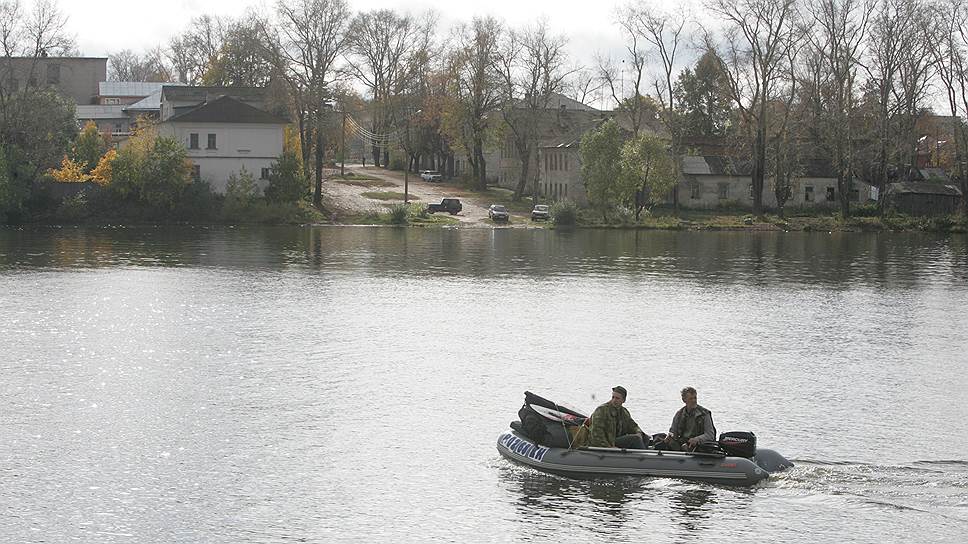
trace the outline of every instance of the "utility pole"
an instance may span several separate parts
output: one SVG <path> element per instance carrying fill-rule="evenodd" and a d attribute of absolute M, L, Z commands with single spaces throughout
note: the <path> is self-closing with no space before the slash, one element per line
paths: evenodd
<path fill-rule="evenodd" d="M 346 114 L 345 107 L 344 105 L 342 113 L 341 147 L 341 177 L 345 177 L 345 170 L 346 152 L 347 154 L 346 145 Z"/>

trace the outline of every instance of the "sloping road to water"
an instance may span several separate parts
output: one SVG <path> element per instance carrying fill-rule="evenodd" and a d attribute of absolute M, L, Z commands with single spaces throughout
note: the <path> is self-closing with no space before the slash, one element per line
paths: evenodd
<path fill-rule="evenodd" d="M 366 198 L 362 193 L 374 191 L 391 191 L 403 193 L 405 181 L 403 172 L 389 171 L 381 168 L 353 165 L 345 170 L 391 183 L 395 186 L 377 187 L 365 187 L 338 183 L 334 178 L 324 183 L 324 193 L 341 209 L 357 212 L 383 212 L 396 201 L 385 201 Z M 463 210 L 454 217 L 460 221 L 463 226 L 485 227 L 492 228 L 505 225 L 496 225 L 488 219 L 488 208 L 492 203 L 482 196 L 447 183 L 431 183 L 423 181 L 418 175 L 410 174 L 408 192 L 418 203 L 425 204 L 437 202 L 444 198 L 460 198 Z M 512 212 L 512 219 L 508 226 L 522 228 L 527 227 L 531 224 L 529 218 L 526 214 Z"/>

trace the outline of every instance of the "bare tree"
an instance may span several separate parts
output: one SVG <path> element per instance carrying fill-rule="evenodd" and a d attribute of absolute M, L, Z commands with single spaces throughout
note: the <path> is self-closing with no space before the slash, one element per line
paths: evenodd
<path fill-rule="evenodd" d="M 913 3 L 908 0 L 878 0 L 871 17 L 867 48 L 867 59 L 863 65 L 868 77 L 868 86 L 874 91 L 876 99 L 876 161 L 874 182 L 882 196 L 887 181 L 892 155 L 889 150 L 894 140 L 891 128 L 893 119 L 897 112 L 894 87 L 904 57 L 905 37 L 911 33 L 916 22 L 912 16 L 914 12 L 908 6 Z M 884 198 L 879 198 L 882 213 Z M 920 4 L 920 0 L 913 0 L 914 5 Z"/>
<path fill-rule="evenodd" d="M 7 107 L 11 96 L 21 91 L 8 85 L 12 81 L 21 81 L 27 83 L 38 80 L 38 65 L 42 57 L 64 55 L 73 51 L 75 47 L 75 40 L 66 31 L 68 19 L 59 9 L 56 0 L 38 0 L 31 11 L 24 10 L 19 0 L 0 0 L 0 45 L 2 56 L 0 63 L 0 101 L 0 113 L 5 121 L 8 117 Z M 18 57 L 29 59 L 25 67 L 15 68 L 13 60 Z"/>
<path fill-rule="evenodd" d="M 264 36 L 261 30 L 263 23 L 254 12 L 242 19 L 237 20 L 223 19 L 220 40 L 221 46 L 201 72 L 201 83 L 205 85 L 220 86 L 265 87 L 269 84 L 273 76 L 276 63 L 270 56 L 273 49 L 262 42 Z"/>
<path fill-rule="evenodd" d="M 552 35 L 546 20 L 541 20 L 531 27 L 507 33 L 502 41 L 501 50 L 495 64 L 502 85 L 502 117 L 508 128 L 520 165 L 517 184 L 514 193 L 514 200 L 520 200 L 529 180 L 537 181 L 537 176 L 532 176 L 531 168 L 537 166 L 534 162 L 541 132 L 546 129 L 545 114 L 554 96 L 563 91 L 569 71 L 565 68 L 567 60 L 565 49 L 567 42 L 563 36 Z M 537 197 L 536 186 L 532 192 Z"/>
<path fill-rule="evenodd" d="M 272 35 L 266 35 L 265 44 L 279 44 L 271 56 L 279 63 L 278 72 L 284 75 L 294 99 L 300 126 L 300 134 L 306 160 L 312 147 L 315 184 L 313 199 L 316 206 L 321 205 L 323 163 L 325 144 L 326 112 L 333 97 L 332 86 L 339 76 L 336 63 L 345 50 L 350 16 L 350 10 L 345 0 L 279 0 L 276 5 L 277 24 Z M 264 31 L 269 32 L 268 26 Z"/>
<path fill-rule="evenodd" d="M 505 31 L 502 24 L 492 17 L 475 17 L 469 25 L 459 25 L 455 35 L 455 46 L 450 58 L 452 100 L 449 124 L 467 155 L 476 188 L 483 189 L 486 185 L 487 175 L 484 148 L 488 127 L 488 115 L 494 112 L 500 103 L 500 84 L 493 67 L 498 58 L 500 38 Z"/>
<path fill-rule="evenodd" d="M 679 54 L 684 41 L 689 36 L 686 31 L 687 17 L 681 10 L 674 13 L 664 12 L 657 8 L 641 2 L 637 7 L 629 7 L 628 13 L 633 16 L 634 29 L 650 46 L 660 61 L 661 67 L 661 75 L 653 81 L 654 95 L 661 108 L 659 118 L 669 135 L 675 176 L 678 178 L 680 167 L 681 145 L 684 131 L 680 117 L 677 112 L 675 90 L 673 82 Z M 678 184 L 672 188 L 673 202 L 677 210 L 679 205 Z"/>
<path fill-rule="evenodd" d="M 645 79 L 647 67 L 647 54 L 644 48 L 648 43 L 642 36 L 638 26 L 637 13 L 632 6 L 625 6 L 616 11 L 615 20 L 625 41 L 625 51 L 624 58 L 618 59 L 597 55 L 597 69 L 599 77 L 608 91 L 618 110 L 627 117 L 633 137 L 637 137 L 642 128 L 656 114 L 652 105 L 646 98 L 648 83 Z M 626 68 L 629 72 L 629 91 L 626 91 Z"/>
<path fill-rule="evenodd" d="M 413 64 L 432 29 L 410 14 L 399 14 L 392 10 L 384 9 L 358 14 L 352 24 L 349 41 L 347 58 L 350 71 L 370 91 L 372 110 L 372 131 L 377 134 L 389 133 L 393 125 L 395 101 L 402 92 L 406 78 L 412 74 Z M 381 166 L 381 153 L 384 167 L 390 150 L 374 145 L 372 151 L 375 166 Z"/>
<path fill-rule="evenodd" d="M 750 142 L 752 166 L 753 214 L 762 215 L 762 196 L 766 171 L 767 129 L 769 125 L 770 105 L 775 96 L 777 82 L 782 76 L 782 65 L 791 50 L 797 47 L 802 35 L 796 10 L 796 0 L 710 0 L 708 8 L 723 19 L 725 26 L 725 39 L 716 56 L 728 83 L 728 91 L 740 114 Z M 706 48 L 717 49 L 711 35 L 706 34 Z"/>
<path fill-rule="evenodd" d="M 961 210 L 963 215 L 968 216 L 968 173 L 966 169 L 968 129 L 965 124 L 965 118 L 968 114 L 968 34 L 965 29 L 968 24 L 968 4 L 963 0 L 941 0 L 930 7 L 929 16 L 924 20 L 926 35 L 933 38 L 929 42 L 932 57 L 936 63 L 937 74 L 944 92 L 945 100 L 952 118 L 954 159 L 953 172 L 960 185 L 962 193 Z"/>
<path fill-rule="evenodd" d="M 575 100 L 583 104 L 588 104 L 592 99 L 595 93 L 599 92 L 603 88 L 603 83 L 599 77 L 592 71 L 583 68 L 574 71 L 565 88 L 566 95 Z"/>
<path fill-rule="evenodd" d="M 113 81 L 168 82 L 174 80 L 173 75 L 165 61 L 164 55 L 159 47 L 140 55 L 128 49 L 109 54 L 109 60 L 108 79 Z"/>
<path fill-rule="evenodd" d="M 857 73 L 860 67 L 861 49 L 865 42 L 869 15 L 872 9 L 872 0 L 814 0 L 809 8 L 815 31 L 810 34 L 810 45 L 818 60 L 819 79 L 820 85 L 814 90 L 820 94 L 823 105 L 821 118 L 820 144 L 830 153 L 832 163 L 838 179 L 838 196 L 842 217 L 847 218 L 850 213 L 850 194 L 853 183 L 855 146 L 854 135 L 857 91 Z"/>
<path fill-rule="evenodd" d="M 772 174 L 774 195 L 777 202 L 777 210 L 780 217 L 784 218 L 786 202 L 793 196 L 794 179 L 802 173 L 802 129 L 799 123 L 790 123 L 793 118 L 802 123 L 803 119 L 802 110 L 805 105 L 796 101 L 800 93 L 799 79 L 797 73 L 800 49 L 790 48 L 784 62 L 783 76 L 778 83 L 778 99 L 773 106 L 780 109 L 771 118 L 772 123 L 770 141 L 770 148 L 772 155 L 768 161 L 768 172 Z"/>
<path fill-rule="evenodd" d="M 196 85 L 200 84 L 208 68 L 216 64 L 224 43 L 227 31 L 232 24 L 232 20 L 208 15 L 203 15 L 192 20 L 184 32 L 170 40 L 167 51 L 168 61 L 179 81 L 191 85 Z"/>
<path fill-rule="evenodd" d="M 917 122 L 927 101 L 930 84 L 934 76 L 936 63 L 930 52 L 931 48 L 923 20 L 926 16 L 923 6 L 918 0 L 913 0 L 906 5 L 907 10 L 906 17 L 911 21 L 900 36 L 901 44 L 901 57 L 897 72 L 897 83 L 891 88 L 898 111 L 899 159 L 906 165 L 917 166 L 917 150 L 919 135 L 917 131 Z"/>

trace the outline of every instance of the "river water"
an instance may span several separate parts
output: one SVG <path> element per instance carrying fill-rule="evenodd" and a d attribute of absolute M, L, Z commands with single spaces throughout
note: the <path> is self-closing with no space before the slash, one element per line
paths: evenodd
<path fill-rule="evenodd" d="M 219 229 L 192 228 L 76 229 L 0 230 L 0 542 L 511 542 L 720 541 L 781 542 L 963 542 L 968 529 L 968 239 L 902 234 L 753 233 L 337 228 Z M 570 480 L 533 471 L 500 458 L 494 445 L 530 390 L 590 412 L 620 383 L 629 390 L 628 408 L 643 428 L 663 432 L 679 406 L 678 389 L 693 384 L 721 430 L 749 430 L 798 465 L 751 489 L 734 488 L 663 479 Z"/>

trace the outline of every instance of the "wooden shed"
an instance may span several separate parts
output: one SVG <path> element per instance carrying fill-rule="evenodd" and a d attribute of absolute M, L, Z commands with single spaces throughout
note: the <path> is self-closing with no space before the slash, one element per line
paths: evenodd
<path fill-rule="evenodd" d="M 925 181 L 909 181 L 889 184 L 886 188 L 884 197 L 886 207 L 905 214 L 920 216 L 927 216 L 953 214 L 957 212 L 962 194 L 960 190 L 954 185 L 937 183 Z"/>

